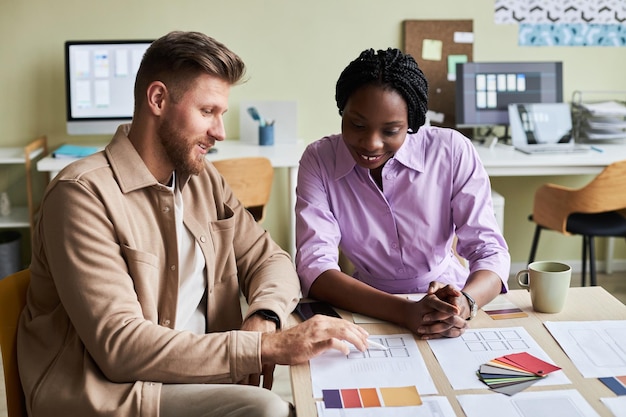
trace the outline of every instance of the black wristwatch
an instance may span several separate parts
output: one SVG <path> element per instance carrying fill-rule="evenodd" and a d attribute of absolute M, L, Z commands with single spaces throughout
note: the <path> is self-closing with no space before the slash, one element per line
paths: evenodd
<path fill-rule="evenodd" d="M 276 313 L 270 310 L 259 310 L 254 313 L 260 315 L 263 319 L 267 320 L 272 321 L 276 324 L 276 328 L 279 329 L 281 324 L 280 319 Z"/>
<path fill-rule="evenodd" d="M 478 309 L 477 303 L 476 302 L 470 295 L 463 291 L 460 292 L 465 296 L 468 301 L 468 302 L 470 309 L 470 316 L 465 320 L 470 320 L 476 317 Z"/>

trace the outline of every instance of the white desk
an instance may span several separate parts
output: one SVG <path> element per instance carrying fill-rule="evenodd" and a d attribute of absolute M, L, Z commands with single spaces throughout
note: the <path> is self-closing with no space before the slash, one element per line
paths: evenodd
<path fill-rule="evenodd" d="M 600 144 L 596 146 L 604 152 L 592 151 L 580 153 L 573 153 L 529 155 L 516 150 L 511 146 L 498 144 L 491 149 L 481 145 L 476 145 L 480 158 L 489 176 L 537 176 L 560 175 L 576 175 L 597 174 L 608 165 L 614 162 L 626 159 L 626 144 Z"/>
<path fill-rule="evenodd" d="M 593 146 L 603 151 L 592 150 L 582 153 L 540 154 L 529 155 L 516 150 L 512 146 L 497 144 L 491 149 L 481 145 L 476 145 L 476 149 L 485 168 L 490 177 L 503 176 L 538 176 L 561 175 L 598 175 L 605 167 L 614 162 L 626 159 L 626 143 L 609 143 Z M 614 248 L 614 238 L 607 238 L 607 247 L 605 256 L 606 272 L 610 274 Z"/>
<path fill-rule="evenodd" d="M 260 146 L 235 140 L 225 140 L 227 141 L 217 142 L 215 148 L 219 150 L 215 153 L 207 154 L 207 160 L 216 160 L 240 157 L 252 157 L 256 156 L 267 157 L 271 162 L 274 168 L 288 168 L 288 178 L 289 194 L 288 198 L 290 221 L 290 232 L 289 253 L 295 257 L 295 219 L 294 215 L 295 207 L 295 192 L 297 180 L 297 174 L 299 161 L 306 145 L 301 141 L 292 144 L 278 143 L 272 146 Z M 37 170 L 44 172 L 49 172 L 51 180 L 58 172 L 76 159 L 59 158 L 55 158 L 50 155 L 41 159 L 37 164 Z"/>

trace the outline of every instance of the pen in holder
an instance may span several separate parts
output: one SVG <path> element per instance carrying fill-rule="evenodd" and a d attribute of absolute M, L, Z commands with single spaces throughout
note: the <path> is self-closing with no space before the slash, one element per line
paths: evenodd
<path fill-rule="evenodd" d="M 269 146 L 274 145 L 274 120 L 267 120 L 263 118 L 255 107 L 249 107 L 247 110 L 249 114 L 253 119 L 259 123 L 258 135 L 259 139 L 259 146 Z"/>
<path fill-rule="evenodd" d="M 259 146 L 269 146 L 274 145 L 274 124 L 265 124 L 259 126 Z"/>

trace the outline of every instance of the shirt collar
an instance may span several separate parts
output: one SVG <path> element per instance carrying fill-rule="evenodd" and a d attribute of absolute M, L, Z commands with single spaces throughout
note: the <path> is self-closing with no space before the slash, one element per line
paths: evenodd
<path fill-rule="evenodd" d="M 120 125 L 110 143 L 106 146 L 105 151 L 106 156 L 114 173 L 118 180 L 121 190 L 125 193 L 146 187 L 155 186 L 167 187 L 158 182 L 149 170 L 128 137 L 131 124 Z M 178 176 L 179 185 L 182 191 L 182 189 L 190 177 Z"/>
<path fill-rule="evenodd" d="M 419 172 L 423 172 L 425 167 L 425 142 L 423 139 L 423 134 L 424 130 L 420 128 L 417 133 L 407 134 L 404 143 L 396 153 L 394 157 L 397 161 L 408 168 L 412 169 Z"/>
<path fill-rule="evenodd" d="M 335 179 L 337 180 L 347 175 L 357 167 L 356 163 L 353 157 L 345 143 L 342 135 L 338 135 L 338 139 L 337 154 L 335 165 Z"/>
<path fill-rule="evenodd" d="M 420 172 L 424 172 L 424 142 L 421 138 L 423 129 L 419 129 L 417 133 L 407 134 L 404 142 L 393 157 L 400 163 L 408 168 Z M 356 168 L 359 168 L 344 141 L 342 136 L 338 134 L 339 140 L 337 148 L 337 156 L 335 166 L 335 180 L 339 179 L 347 175 Z"/>

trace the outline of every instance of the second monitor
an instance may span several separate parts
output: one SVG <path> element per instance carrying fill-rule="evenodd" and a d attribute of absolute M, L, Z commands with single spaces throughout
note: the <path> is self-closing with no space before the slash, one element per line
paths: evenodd
<path fill-rule="evenodd" d="M 563 101 L 562 62 L 471 62 L 457 64 L 456 71 L 456 89 L 455 98 L 456 104 L 455 115 L 458 128 L 474 127 L 509 126 L 508 105 L 512 103 L 554 103 Z"/>

